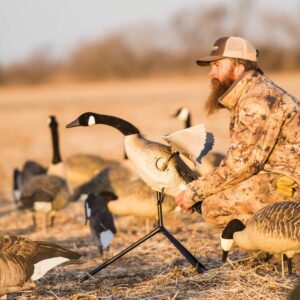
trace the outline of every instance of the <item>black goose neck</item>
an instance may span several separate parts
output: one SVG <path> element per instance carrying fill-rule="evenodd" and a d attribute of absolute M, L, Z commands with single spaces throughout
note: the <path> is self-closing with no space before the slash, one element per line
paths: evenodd
<path fill-rule="evenodd" d="M 239 219 L 232 219 L 227 225 L 223 231 L 221 237 L 225 239 L 233 239 L 233 235 L 234 233 L 239 231 L 243 231 L 246 227 Z"/>
<path fill-rule="evenodd" d="M 191 127 L 191 118 L 190 114 L 189 114 L 185 122 L 185 128 L 187 128 Z"/>
<path fill-rule="evenodd" d="M 57 164 L 61 162 L 62 161 L 61 158 L 59 146 L 59 142 L 58 125 L 56 124 L 50 126 L 52 138 L 53 155 L 52 162 L 53 164 Z"/>
<path fill-rule="evenodd" d="M 103 124 L 111 126 L 115 128 L 120 131 L 123 135 L 127 136 L 128 135 L 138 134 L 140 133 L 139 131 L 134 125 L 127 121 L 123 119 L 113 116 L 107 115 L 95 114 L 95 120 L 96 124 Z"/>

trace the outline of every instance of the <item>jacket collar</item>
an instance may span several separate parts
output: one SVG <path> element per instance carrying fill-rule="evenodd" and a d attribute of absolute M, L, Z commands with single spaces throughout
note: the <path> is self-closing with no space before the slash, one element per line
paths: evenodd
<path fill-rule="evenodd" d="M 224 95 L 220 97 L 218 101 L 231 111 L 235 106 L 240 98 L 243 91 L 247 85 L 252 79 L 253 75 L 256 72 L 253 70 L 251 70 L 244 73 L 235 81 L 234 82 L 224 94 Z"/>

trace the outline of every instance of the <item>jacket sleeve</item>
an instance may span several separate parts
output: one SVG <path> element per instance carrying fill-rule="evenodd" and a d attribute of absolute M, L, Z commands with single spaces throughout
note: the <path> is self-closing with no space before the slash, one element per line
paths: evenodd
<path fill-rule="evenodd" d="M 201 201 L 206 197 L 228 188 L 248 178 L 262 169 L 275 144 L 282 125 L 282 116 L 280 112 L 271 112 L 267 102 L 262 98 L 248 98 L 243 100 L 238 109 L 231 122 L 230 139 L 230 146 L 226 156 L 218 167 L 208 174 L 199 178 L 188 185 L 189 193 L 194 201 Z"/>

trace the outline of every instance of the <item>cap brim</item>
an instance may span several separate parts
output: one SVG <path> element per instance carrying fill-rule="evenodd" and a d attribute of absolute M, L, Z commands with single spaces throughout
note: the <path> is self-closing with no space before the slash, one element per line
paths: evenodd
<path fill-rule="evenodd" d="M 203 57 L 196 61 L 196 63 L 200 66 L 209 66 L 210 62 L 216 61 L 225 58 L 222 56 L 206 56 L 208 57 Z"/>

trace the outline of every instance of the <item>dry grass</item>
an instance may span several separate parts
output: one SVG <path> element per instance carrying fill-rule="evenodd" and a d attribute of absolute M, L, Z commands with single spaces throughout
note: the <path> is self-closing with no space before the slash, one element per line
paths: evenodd
<path fill-rule="evenodd" d="M 61 148 L 64 157 L 76 152 L 90 152 L 116 159 L 122 158 L 122 136 L 110 128 L 99 126 L 66 130 L 64 125 L 78 116 L 81 112 L 89 110 L 120 116 L 126 118 L 135 124 L 150 137 L 159 140 L 162 134 L 177 130 L 181 125 L 168 117 L 179 106 L 186 105 L 194 111 L 194 122 L 204 122 L 209 130 L 215 134 L 217 151 L 225 152 L 228 142 L 228 115 L 225 111 L 207 119 L 201 109 L 200 99 L 205 99 L 208 92 L 206 80 L 196 79 L 185 80 L 181 79 L 160 80 L 66 86 L 46 86 L 33 89 L 25 88 L 0 89 L 1 136 L 0 227 L 1 234 L 20 234 L 32 239 L 50 240 L 81 253 L 82 257 L 79 262 L 58 267 L 37 282 L 36 288 L 10 295 L 8 299 L 184 299 L 286 299 L 289 292 L 300 278 L 300 261 L 298 256 L 294 261 L 295 276 L 281 277 L 280 261 L 275 259 L 270 263 L 260 262 L 249 254 L 234 248 L 228 263 L 222 265 L 218 234 L 204 222 L 199 215 L 176 214 L 165 218 L 165 226 L 208 268 L 204 274 L 198 274 L 163 235 L 158 234 L 85 282 L 79 284 L 79 278 L 91 269 L 120 251 L 146 233 L 145 220 L 135 218 L 131 216 L 116 218 L 117 234 L 108 253 L 102 258 L 97 257 L 97 248 L 91 239 L 88 227 L 84 227 L 83 210 L 80 203 L 73 203 L 59 213 L 56 226 L 45 234 L 41 231 L 33 231 L 30 213 L 16 211 L 11 196 L 11 175 L 14 167 L 21 167 L 26 159 L 33 158 L 47 165 L 51 154 L 49 135 L 46 119 L 49 114 L 56 114 L 60 122 Z M 299 96 L 299 74 L 280 76 L 276 74 L 275 79 L 292 93 Z"/>

